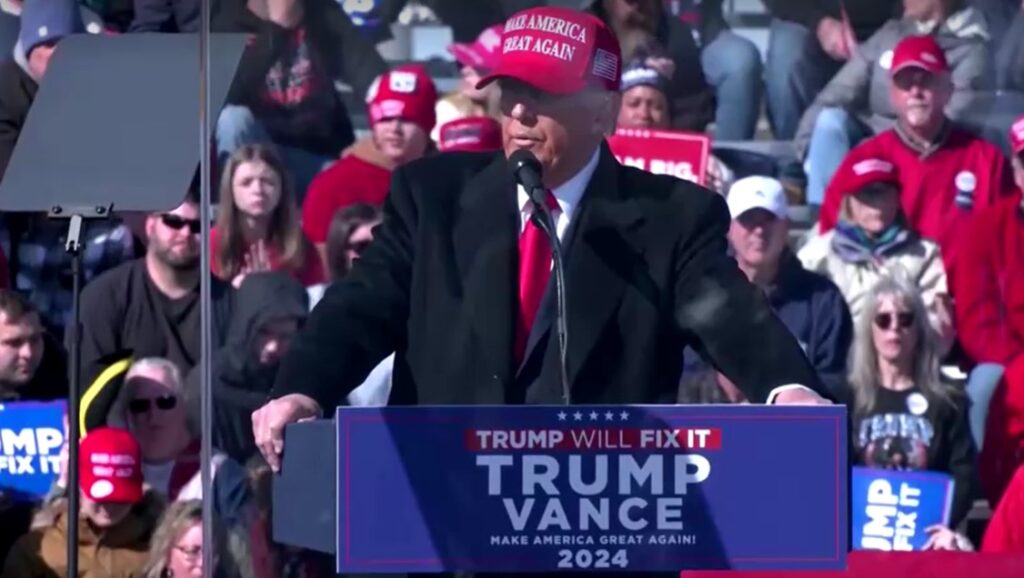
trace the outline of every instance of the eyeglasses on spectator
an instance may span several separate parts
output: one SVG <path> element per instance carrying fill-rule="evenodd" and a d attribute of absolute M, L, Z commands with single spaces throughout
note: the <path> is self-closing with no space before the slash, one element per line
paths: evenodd
<path fill-rule="evenodd" d="M 164 411 L 168 411 L 175 408 L 177 403 L 177 397 L 173 396 L 161 396 L 153 399 L 145 398 L 132 399 L 128 403 L 128 410 L 133 414 L 142 414 L 146 413 L 150 410 L 151 406 L 155 406 L 159 410 Z"/>
<path fill-rule="evenodd" d="M 900 312 L 895 314 L 884 312 L 875 315 L 874 320 L 875 325 L 880 329 L 886 330 L 899 328 L 900 329 L 906 329 L 912 327 L 914 320 L 914 315 L 910 312 Z"/>
<path fill-rule="evenodd" d="M 161 221 L 164 225 L 174 230 L 180 230 L 184 227 L 188 226 L 191 233 L 194 234 L 199 234 L 201 227 L 201 221 L 197 219 L 189 219 L 170 213 L 165 213 L 160 215 Z"/>

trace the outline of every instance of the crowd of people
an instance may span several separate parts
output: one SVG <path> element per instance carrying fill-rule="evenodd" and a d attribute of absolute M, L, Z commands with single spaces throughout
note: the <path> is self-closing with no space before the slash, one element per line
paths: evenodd
<path fill-rule="evenodd" d="M 933 528 L 929 549 L 1024 552 L 1024 5 L 1018 0 L 867 0 L 855 2 L 764 0 L 772 20 L 766 61 L 751 42 L 728 27 L 720 0 L 589 0 L 577 6 L 608 24 L 621 48 L 619 127 L 709 132 L 717 142 L 766 138 L 794 142 L 797 157 L 758 174 L 716 149 L 706 185 L 724 196 L 732 219 L 727 241 L 740 271 L 765 293 L 774 312 L 796 338 L 834 400 L 850 408 L 851 463 L 876 468 L 937 471 L 951 475 L 956 487 L 949 526 Z M 394 169 L 424 157 L 461 151 L 496 154 L 503 146 L 497 85 L 477 86 L 501 57 L 503 14 L 479 27 L 476 39 L 449 46 L 459 85 L 441 95 L 425 64 L 389 65 L 336 0 L 223 0 L 214 3 L 213 31 L 247 33 L 249 41 L 215 130 L 217 212 L 210 238 L 212 272 L 201 271 L 198 190 L 191 190 L 174 210 L 87 223 L 84 234 L 80 353 L 84 434 L 79 451 L 80 488 L 67 488 L 65 470 L 41 503 L 16 502 L 0 488 L 0 574 L 5 578 L 63 575 L 67 526 L 78 524 L 80 567 L 86 576 L 202 576 L 202 499 L 214 502 L 217 577 L 330 576 L 331 560 L 272 542 L 268 467 L 253 441 L 251 414 L 267 400 L 283 355 L 328 286 L 344 281 L 380 224 Z M 68 396 L 67 338 L 72 286 L 63 240 L 66 225 L 38 215 L 0 214 L 0 402 L 58 400 Z M 52 55 L 70 34 L 197 31 L 198 1 L 2 0 L 0 16 L 18 19 L 20 31 L 0 69 L 0 173 L 2 177 Z M 746 403 L 742 391 L 687 348 L 678 393 L 679 403 Z M 213 430 L 199 428 L 200 275 L 212 274 Z M 388 357 L 348 399 L 351 404 L 387 404 L 393 361 Z M 995 509 L 984 536 L 966 537 L 963 523 L 976 499 Z M 199 479 L 201 434 L 212 436 L 213 495 L 204 495 Z M 791 217 L 795 205 L 811 206 L 818 223 L 796 236 Z M 349 111 L 338 83 L 365 97 L 365 111 Z M 68 491 L 81 495 L 80 520 L 66 519 Z M 442 1 L 414 3 L 421 9 L 447 15 L 450 8 Z M 360 115 L 366 112 L 368 135 L 357 139 Z M 758 126 L 764 107 L 771 138 Z"/>

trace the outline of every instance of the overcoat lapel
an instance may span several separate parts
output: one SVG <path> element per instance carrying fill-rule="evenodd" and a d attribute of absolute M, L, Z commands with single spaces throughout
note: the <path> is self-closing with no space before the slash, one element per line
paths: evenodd
<path fill-rule="evenodd" d="M 514 376 L 513 344 L 518 258 L 518 215 L 515 185 L 502 157 L 498 155 L 494 162 L 468 182 L 461 197 L 458 213 L 452 230 L 454 255 L 461 280 L 461 287 L 474 333 L 479 340 L 481 352 L 496 379 L 487 379 L 485 384 L 473 384 L 472 387 L 502 386 L 502 391 L 487 392 L 486 398 L 493 398 L 493 403 L 505 403 Z"/>

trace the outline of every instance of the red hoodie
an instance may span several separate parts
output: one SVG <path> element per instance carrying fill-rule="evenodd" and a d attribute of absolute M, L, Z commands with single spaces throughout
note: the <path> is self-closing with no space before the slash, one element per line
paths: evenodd
<path fill-rule="evenodd" d="M 1002 494 L 1013 473 L 1024 458 L 1024 213 L 1021 208 L 1022 195 L 1020 191 L 981 212 L 958 238 L 962 247 L 958 270 L 951 278 L 956 296 L 955 310 L 959 339 L 965 350 L 975 361 L 997 363 L 1006 366 L 1006 372 L 990 403 L 983 450 L 979 458 L 979 472 L 987 497 L 994 503 Z"/>
<path fill-rule="evenodd" d="M 325 244 L 332 219 L 338 210 L 359 203 L 365 203 L 379 206 L 383 205 L 389 191 L 392 168 L 368 138 L 353 145 L 342 158 L 317 175 L 309 186 L 302 208 L 302 224 L 307 236 L 314 244 Z"/>
<path fill-rule="evenodd" d="M 911 227 L 923 236 L 936 241 L 940 246 L 947 272 L 951 274 L 957 261 L 965 229 L 972 216 L 1014 190 L 1011 173 L 1004 155 L 996 146 L 961 129 L 952 127 L 937 150 L 924 154 L 908 145 L 895 128 L 885 131 L 857 146 L 868 148 L 871 155 L 889 160 L 898 166 L 902 189 L 902 209 Z M 826 192 L 820 215 L 820 229 L 822 233 L 834 228 L 844 195 L 831 183 Z"/>
<path fill-rule="evenodd" d="M 1024 554 L 1024 467 L 1019 467 L 988 524 L 981 547 L 982 553 L 1013 553 Z"/>
<path fill-rule="evenodd" d="M 956 275 L 951 279 L 956 296 L 955 309 L 959 340 L 968 354 L 977 362 L 992 362 L 1006 365 L 1024 351 L 1024 213 L 1021 208 L 1021 193 L 1019 192 L 979 214 L 958 239 L 961 246 L 961 258 Z"/>

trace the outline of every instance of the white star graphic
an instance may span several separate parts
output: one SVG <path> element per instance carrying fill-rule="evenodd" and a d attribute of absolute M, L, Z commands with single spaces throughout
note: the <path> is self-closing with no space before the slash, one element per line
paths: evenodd
<path fill-rule="evenodd" d="M 608 421 L 612 421 L 614 418 L 614 414 L 610 411 L 605 413 L 605 420 Z"/>
<path fill-rule="evenodd" d="M 623 410 L 620 414 L 620 418 L 623 422 L 624 421 L 628 420 L 629 416 L 628 412 L 624 411 Z"/>
<path fill-rule="evenodd" d="M 597 420 L 599 415 L 596 411 L 592 411 L 589 415 L 589 416 L 592 421 L 596 421 Z"/>
<path fill-rule="evenodd" d="M 583 417 L 582 413 L 578 411 L 576 411 L 573 415 L 574 420 L 577 421 L 581 421 Z"/>
<path fill-rule="evenodd" d="M 559 421 L 565 421 L 567 416 L 566 412 L 562 411 L 560 411 L 557 415 Z"/>

